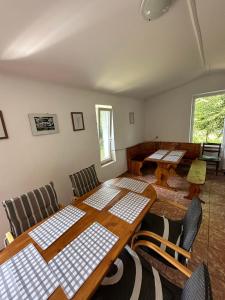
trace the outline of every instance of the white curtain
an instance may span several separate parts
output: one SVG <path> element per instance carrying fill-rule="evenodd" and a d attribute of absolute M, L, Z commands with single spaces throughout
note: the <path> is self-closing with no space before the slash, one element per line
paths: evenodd
<path fill-rule="evenodd" d="M 225 118 L 224 120 L 224 124 L 223 137 L 222 152 L 222 161 L 221 166 L 224 171 L 225 169 Z"/>

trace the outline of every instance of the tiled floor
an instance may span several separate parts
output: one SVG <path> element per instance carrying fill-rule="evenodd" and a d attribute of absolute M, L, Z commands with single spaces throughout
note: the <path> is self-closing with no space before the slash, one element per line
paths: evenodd
<path fill-rule="evenodd" d="M 206 202 L 203 205 L 203 218 L 200 230 L 193 246 L 193 251 L 191 260 L 189 262 L 189 268 L 194 270 L 199 263 L 203 261 L 208 265 L 212 286 L 214 300 L 221 300 L 225 299 L 225 177 L 222 173 L 215 177 L 214 172 L 209 171 L 207 174 L 207 179 L 202 191 L 200 198 Z M 152 212 L 159 214 L 163 214 L 173 219 L 179 219 L 183 216 L 185 212 L 179 209 L 175 209 L 167 204 L 163 203 L 163 198 L 164 199 L 174 200 L 187 206 L 190 202 L 182 197 L 187 194 L 188 186 L 182 171 L 182 177 L 171 177 L 170 182 L 171 186 L 177 187 L 177 192 L 171 191 L 161 188 L 155 186 L 158 197 L 161 201 L 157 201 L 152 208 Z M 172 270 L 164 266 L 153 259 L 148 257 L 152 264 L 159 268 L 163 274 L 181 286 L 186 279 L 176 270 Z M 151 183 L 155 181 L 153 170 L 148 168 L 144 172 L 143 179 Z"/>

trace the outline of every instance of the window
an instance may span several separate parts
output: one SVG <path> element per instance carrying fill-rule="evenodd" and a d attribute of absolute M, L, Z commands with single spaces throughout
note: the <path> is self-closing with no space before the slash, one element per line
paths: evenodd
<path fill-rule="evenodd" d="M 102 165 L 106 164 L 115 160 L 114 141 L 114 137 L 113 116 L 113 111 L 111 106 L 106 106 L 96 105 L 97 124 L 98 128 L 98 134 L 100 150 L 100 157 L 101 163 Z"/>
<path fill-rule="evenodd" d="M 194 98 L 193 108 L 192 125 L 192 129 L 191 136 L 192 142 L 201 143 L 205 142 L 206 143 L 221 143 L 223 139 L 224 122 L 225 114 L 225 93 L 221 94 L 209 95 Z"/>

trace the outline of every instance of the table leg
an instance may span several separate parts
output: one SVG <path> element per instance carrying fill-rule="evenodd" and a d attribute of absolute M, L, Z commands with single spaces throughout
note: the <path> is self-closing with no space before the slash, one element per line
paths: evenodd
<path fill-rule="evenodd" d="M 170 186 L 169 187 L 168 180 L 171 175 L 170 173 L 171 171 L 171 166 L 170 164 L 166 164 L 158 163 L 157 166 L 157 170 L 156 168 L 155 175 L 157 180 L 156 180 L 155 184 L 161 187 L 176 191 L 176 189 Z"/>
<path fill-rule="evenodd" d="M 200 191 L 201 193 L 200 186 L 201 185 L 193 184 L 191 183 L 189 187 L 189 191 L 188 195 L 184 197 L 184 198 L 192 200 L 194 196 L 195 197 L 199 197 Z"/>
<path fill-rule="evenodd" d="M 171 165 L 169 170 L 170 174 L 168 175 L 176 177 L 180 177 L 177 173 L 176 171 L 177 165 Z"/>

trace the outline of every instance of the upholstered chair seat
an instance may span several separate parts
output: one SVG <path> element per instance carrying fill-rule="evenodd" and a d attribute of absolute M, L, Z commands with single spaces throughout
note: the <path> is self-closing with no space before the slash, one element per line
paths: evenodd
<path fill-rule="evenodd" d="M 116 261 L 115 261 L 106 277 L 103 280 L 101 285 L 96 292 L 92 299 L 95 300 L 127 300 L 131 299 L 140 300 L 198 300 L 211 300 L 211 290 L 208 272 L 207 268 L 203 264 L 199 266 L 187 281 L 183 289 L 173 284 L 166 279 L 154 268 L 127 245 Z"/>
<path fill-rule="evenodd" d="M 145 239 L 150 241 L 154 243 L 169 254 L 182 263 L 185 264 L 186 260 L 184 256 L 177 253 L 175 250 L 168 247 L 163 243 L 153 238 L 141 234 L 146 231 L 152 232 L 187 251 L 190 252 L 194 241 L 200 227 L 201 222 L 202 218 L 202 209 L 200 199 L 194 197 L 188 209 L 186 214 L 182 220 L 176 220 L 178 221 L 171 220 L 163 216 L 159 216 L 155 214 L 149 213 L 146 215 L 142 222 L 140 230 L 136 235 L 136 239 Z M 155 257 L 168 264 L 163 258 L 159 257 L 149 249 L 143 248 L 147 252 Z"/>

